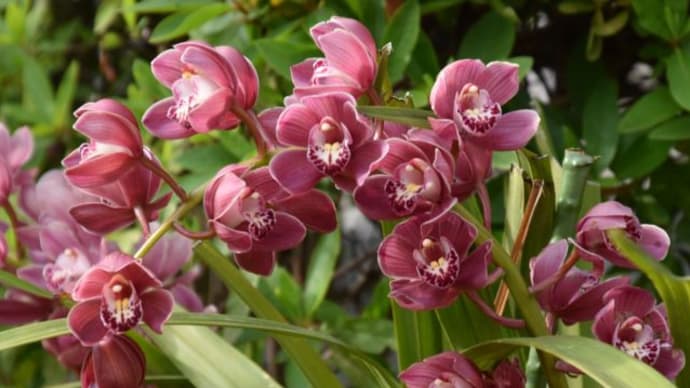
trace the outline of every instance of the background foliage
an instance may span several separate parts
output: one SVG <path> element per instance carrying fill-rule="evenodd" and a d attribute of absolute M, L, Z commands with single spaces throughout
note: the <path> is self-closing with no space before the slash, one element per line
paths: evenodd
<path fill-rule="evenodd" d="M 591 192 L 595 198 L 598 185 L 604 198 L 613 197 L 634 208 L 642 221 L 658 224 L 668 231 L 673 242 L 667 264 L 677 275 L 690 273 L 690 178 L 688 160 L 690 133 L 690 31 L 687 0 L 568 0 L 564 1 L 358 0 L 240 0 L 230 1 L 194 0 L 0 1 L 0 119 L 11 128 L 29 124 L 38 140 L 32 164 L 42 172 L 57 166 L 66 152 L 82 142 L 71 128 L 74 108 L 86 101 L 116 95 L 140 117 L 146 108 L 169 93 L 152 77 L 148 61 L 175 42 L 190 38 L 236 47 L 252 60 L 258 70 L 261 88 L 257 108 L 281 105 L 283 96 L 290 94 L 289 66 L 318 53 L 308 34 L 308 27 L 335 14 L 359 19 L 371 29 L 379 47 L 391 41 L 390 80 L 402 103 L 424 108 L 435 76 L 444 65 L 455 58 L 476 57 L 486 61 L 506 59 L 519 63 L 526 85 L 508 108 L 535 103 L 543 117 L 543 130 L 530 147 L 537 154 L 549 154 L 560 160 L 564 148 L 580 146 L 597 158 Z M 394 345 L 386 282 L 381 279 L 374 260 L 378 228 L 352 215 L 352 208 L 343 207 L 342 229 L 328 236 L 311 236 L 304 247 L 281 258 L 285 265 L 258 283 L 259 289 L 293 323 L 339 337 L 385 364 L 390 361 Z M 188 190 L 209 179 L 219 168 L 254 153 L 250 140 L 240 131 L 213 133 L 182 141 L 157 142 L 144 130 L 146 141 Z M 0 353 L 0 385 L 39 386 L 71 380 L 36 344 Z M 296 366 L 259 331 L 224 328 L 224 337 L 289 387 L 304 387 L 304 377 Z M 489 186 L 494 198 L 494 230 L 509 229 L 515 220 L 500 198 L 502 190 L 511 190 L 509 198 L 525 194 L 511 182 L 523 173 L 508 170 L 517 157 L 513 152 L 495 155 L 495 175 Z M 248 310 L 234 294 L 227 295 L 219 279 L 207 274 L 199 284 L 206 301 L 234 314 L 248 316 Z M 335 347 L 327 360 L 345 373 L 354 386 L 371 386 L 370 375 L 361 375 Z M 149 367 L 159 374 L 179 374 L 167 361 L 148 348 Z M 544 243 L 536 234 L 527 240 L 525 258 L 533 256 Z M 538 229 L 547 240 L 553 223 L 542 217 Z M 126 247 L 135 241 L 124 232 L 117 238 Z M 180 386 L 182 381 L 162 381 L 160 385 Z M 552 185 L 543 195 L 554 195 Z"/>

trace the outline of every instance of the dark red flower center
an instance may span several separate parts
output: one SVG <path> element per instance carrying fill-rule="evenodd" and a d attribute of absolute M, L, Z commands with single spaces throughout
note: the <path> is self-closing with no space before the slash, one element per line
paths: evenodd
<path fill-rule="evenodd" d="M 350 160 L 351 156 L 350 141 L 345 135 L 345 131 L 340 124 L 331 118 L 324 118 L 317 126 L 310 131 L 307 152 L 307 158 L 315 168 L 325 175 L 333 175 L 342 172 Z"/>
<path fill-rule="evenodd" d="M 413 255 L 418 264 L 416 269 L 419 276 L 428 284 L 440 289 L 445 289 L 451 287 L 458 278 L 460 270 L 460 261 L 457 253 L 447 241 L 437 242 L 430 238 L 425 238 L 422 242 L 422 248 L 414 251 Z"/>
<path fill-rule="evenodd" d="M 276 223 L 276 216 L 274 211 L 266 206 L 266 203 L 262 196 L 257 192 L 253 192 L 242 200 L 242 208 L 243 216 L 248 223 L 248 231 L 253 239 L 258 241 L 265 237 L 274 227 Z"/>
<path fill-rule="evenodd" d="M 654 365 L 659 357 L 661 349 L 665 342 L 658 338 L 654 335 L 653 328 L 638 317 L 633 316 L 627 319 L 618 326 L 614 338 L 613 345 L 628 354 L 650 365 Z"/>
<path fill-rule="evenodd" d="M 100 314 L 103 324 L 115 333 L 122 333 L 136 326 L 142 318 L 143 314 L 142 303 L 132 283 L 121 275 L 116 273 L 108 283 L 104 285 L 102 292 L 103 293 Z"/>
<path fill-rule="evenodd" d="M 500 104 L 492 100 L 488 92 L 471 83 L 467 83 L 456 96 L 455 109 L 455 116 L 457 124 L 465 130 L 474 135 L 482 135 L 492 129 L 502 114 Z"/>

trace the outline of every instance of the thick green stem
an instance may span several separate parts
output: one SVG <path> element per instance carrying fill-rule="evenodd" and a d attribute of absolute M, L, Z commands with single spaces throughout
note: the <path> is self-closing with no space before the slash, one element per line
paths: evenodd
<path fill-rule="evenodd" d="M 236 293 L 247 305 L 257 317 L 274 321 L 286 323 L 287 321 L 265 296 L 258 291 L 235 266 L 210 243 L 206 241 L 196 246 L 196 252 L 201 260 L 219 277 L 228 288 Z M 323 360 L 305 340 L 283 335 L 276 335 L 275 338 L 297 364 L 314 387 L 342 387 L 342 385 Z"/>
<path fill-rule="evenodd" d="M 205 186 L 201 186 L 194 191 L 178 208 L 174 213 L 165 220 L 163 222 L 158 229 L 148 236 L 146 240 L 134 255 L 134 258 L 139 259 L 143 258 L 148 252 L 174 225 L 174 223 L 178 221 L 197 206 L 202 201 L 204 192 Z"/>
<path fill-rule="evenodd" d="M 574 234 L 577 220 L 581 206 L 581 202 L 590 170 L 594 162 L 594 158 L 583 151 L 578 149 L 566 149 L 562 166 L 563 167 L 562 184 L 556 200 L 557 211 L 556 216 L 557 222 L 553 232 L 551 242 L 555 241 L 575 235 Z"/>
<path fill-rule="evenodd" d="M 486 229 L 481 221 L 476 219 L 473 214 L 461 205 L 457 205 L 455 209 L 463 218 L 474 225 L 478 232 L 477 243 L 482 243 L 486 241 L 492 241 L 492 254 L 494 263 L 503 269 L 504 275 L 503 279 L 508 286 L 518 308 L 532 336 L 540 336 L 549 335 L 541 310 L 534 296 L 530 293 L 518 267 L 513 262 L 511 257 L 493 237 L 490 231 Z M 544 372 L 551 388 L 567 387 L 567 383 L 563 374 L 554 369 L 555 360 L 553 356 L 540 352 L 541 363 L 544 367 Z"/>

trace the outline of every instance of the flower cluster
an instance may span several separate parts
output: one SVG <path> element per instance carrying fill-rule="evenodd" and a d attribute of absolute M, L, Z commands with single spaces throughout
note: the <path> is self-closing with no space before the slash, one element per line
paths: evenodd
<path fill-rule="evenodd" d="M 505 317 L 485 301 L 487 290 L 504 272 L 492 259 L 498 247 L 477 222 L 461 217 L 457 205 L 474 194 L 480 200 L 484 225 L 492 226 L 491 205 L 486 186 L 494 151 L 517 150 L 527 145 L 538 129 L 540 118 L 534 109 L 506 111 L 504 105 L 516 95 L 519 85 L 517 64 L 464 59 L 446 65 L 431 88 L 427 129 L 395 124 L 362 114 L 357 104 L 387 105 L 375 79 L 388 70 L 379 66 L 391 47 L 379 50 L 370 32 L 356 20 L 336 16 L 312 27 L 309 33 L 324 57 L 307 59 L 290 68 L 294 89 L 281 106 L 255 113 L 260 81 L 251 62 L 234 48 L 193 41 L 180 43 L 158 55 L 150 64 L 154 75 L 173 95 L 151 105 L 141 120 L 152 135 L 162 139 L 182 139 L 216 130 L 231 130 L 243 124 L 257 145 L 257 157 L 223 167 L 203 189 L 204 231 L 193 232 L 175 223 L 176 234 L 160 237 L 156 221 L 175 194 L 186 207 L 197 205 L 186 193 L 143 142 L 138 120 L 125 105 L 109 98 L 87 103 L 76 110 L 74 129 L 89 139 L 62 160 L 64 171 L 48 171 L 35 181 L 35 172 L 22 168 L 32 154 L 33 140 L 26 127 L 12 135 L 0 125 L 0 204 L 8 214 L 16 239 L 16 256 L 11 259 L 6 239 L 0 238 L 0 265 L 26 260 L 29 264 L 11 270 L 19 277 L 46 292 L 39 296 L 11 288 L 0 302 L 0 323 L 14 324 L 66 316 L 72 334 L 44 341 L 44 347 L 68 367 L 80 372 L 83 387 L 142 386 L 146 369 L 143 350 L 125 334 L 143 324 L 160 334 L 176 303 L 190 311 L 213 311 L 191 287 L 201 271 L 191 263 L 192 239 L 217 238 L 225 244 L 239 267 L 259 275 L 271 275 L 281 252 L 300 246 L 309 230 L 325 234 L 337 229 L 337 213 L 332 197 L 322 190 L 326 180 L 352 199 L 364 215 L 391 228 L 377 250 L 379 269 L 390 281 L 390 298 L 402 308 L 418 311 L 447 308 L 466 296 L 486 316 L 509 328 L 524 328 L 524 320 Z M 529 262 L 533 295 L 546 316 L 547 328 L 554 332 L 560 319 L 566 325 L 593 320 L 592 335 L 674 379 L 685 364 L 684 353 L 674 346 L 665 310 L 648 291 L 631 286 L 628 276 L 605 278 L 606 264 L 635 268 L 610 240 L 609 230 L 621 230 L 652 257 L 661 261 L 669 251 L 669 236 L 657 226 L 641 224 L 630 209 L 612 200 L 595 206 L 579 221 L 574 239 L 554 241 Z M 414 364 L 399 375 L 408 387 L 523 387 L 526 381 L 518 361 L 504 360 L 485 372 L 458 352 L 444 352 Z M 138 258 L 123 252 L 107 235 L 137 222 L 143 233 Z M 26 222 L 19 220 L 8 197 L 16 193 Z M 164 182 L 173 192 L 159 194 Z M 581 258 L 587 266 L 574 266 Z"/>

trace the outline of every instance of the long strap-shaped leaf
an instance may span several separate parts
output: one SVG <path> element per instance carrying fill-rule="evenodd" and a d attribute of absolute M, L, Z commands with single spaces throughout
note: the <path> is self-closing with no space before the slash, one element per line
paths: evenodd
<path fill-rule="evenodd" d="M 252 286 L 242 273 L 223 255 L 210 242 L 203 242 L 195 248 L 196 255 L 222 280 L 226 287 L 236 293 L 258 317 L 283 323 L 288 322 L 265 296 Z M 287 353 L 298 365 L 314 387 L 330 387 L 337 388 L 343 386 L 319 355 L 308 343 L 301 339 L 278 335 L 276 339 Z"/>
<path fill-rule="evenodd" d="M 640 387 L 669 388 L 675 387 L 672 383 L 650 366 L 606 344 L 590 338 L 574 336 L 544 336 L 527 338 L 507 338 L 490 341 L 471 347 L 463 353 L 474 360 L 480 368 L 486 368 L 513 352 L 517 347 L 532 347 L 556 357 L 574 366 L 603 386 L 613 388 L 636 388 Z"/>

